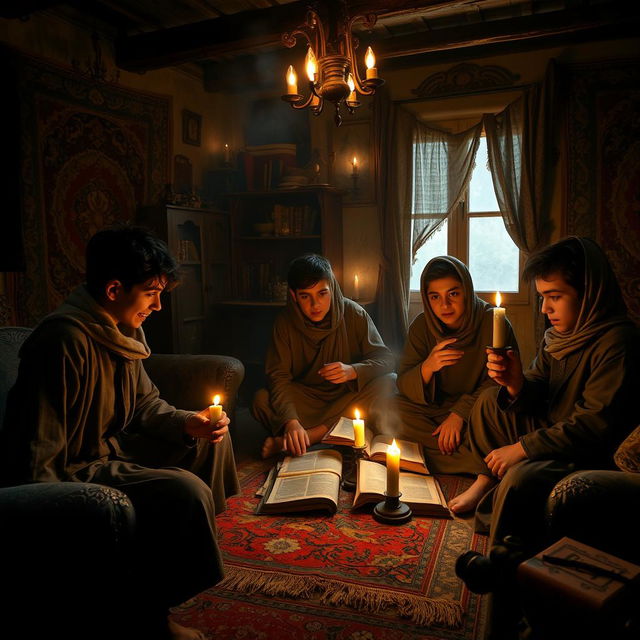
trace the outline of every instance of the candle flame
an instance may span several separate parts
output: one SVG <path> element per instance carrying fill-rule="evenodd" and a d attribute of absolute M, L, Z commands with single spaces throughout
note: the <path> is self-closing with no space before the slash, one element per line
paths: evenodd
<path fill-rule="evenodd" d="M 359 283 L 359 279 L 358 274 L 355 274 L 354 279 L 355 284 L 357 285 Z"/>
<path fill-rule="evenodd" d="M 355 409 L 355 416 L 356 420 L 359 420 L 360 418 L 360 413 L 358 409 Z"/>
<path fill-rule="evenodd" d="M 317 71 L 317 64 L 315 55 L 312 48 L 309 46 L 305 60 L 305 68 L 310 82 L 315 82 L 315 78 Z"/>
<path fill-rule="evenodd" d="M 355 155 L 353 158 L 352 164 L 354 168 L 356 168 L 358 163 L 357 162 L 357 158 Z"/>
<path fill-rule="evenodd" d="M 228 151 L 229 147 L 228 143 L 225 143 L 225 149 L 227 149 Z"/>
<path fill-rule="evenodd" d="M 220 395 L 215 395 L 213 399 L 213 405 L 218 405 L 220 401 Z"/>
<path fill-rule="evenodd" d="M 496 306 L 499 307 L 501 306 L 502 298 L 500 292 L 498 292 L 500 291 L 496 292 L 495 301 L 496 299 Z"/>
<path fill-rule="evenodd" d="M 297 75 L 292 65 L 289 65 L 287 72 L 286 77 L 287 84 L 292 85 L 297 83 Z"/>
<path fill-rule="evenodd" d="M 388 450 L 389 453 L 399 455 L 400 451 L 400 450 L 396 443 L 395 438 L 394 438 L 391 445 L 389 445 Z"/>
<path fill-rule="evenodd" d="M 350 72 L 348 78 L 347 83 L 348 85 L 351 93 L 353 93 L 355 90 L 355 85 L 352 74 Z"/>
<path fill-rule="evenodd" d="M 370 46 L 367 49 L 365 56 L 365 63 L 367 68 L 370 69 L 374 67 L 375 67 L 375 56 Z"/>

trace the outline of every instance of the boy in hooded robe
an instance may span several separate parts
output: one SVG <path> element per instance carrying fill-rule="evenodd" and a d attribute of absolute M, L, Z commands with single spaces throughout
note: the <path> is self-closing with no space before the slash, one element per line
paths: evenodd
<path fill-rule="evenodd" d="M 268 388 L 256 391 L 252 408 L 254 417 L 272 433 L 264 442 L 262 456 L 266 458 L 285 450 L 291 455 L 303 455 L 309 446 L 319 442 L 341 416 L 351 416 L 356 407 L 374 428 L 377 402 L 384 403 L 392 390 L 394 361 L 393 354 L 384 344 L 372 320 L 362 307 L 343 296 L 328 259 L 311 253 L 295 259 L 289 267 L 288 276 L 289 293 L 286 308 L 276 319 L 265 365 Z"/>
<path fill-rule="evenodd" d="M 168 617 L 170 609 L 219 581 L 225 573 L 215 535 L 215 515 L 225 509 L 225 498 L 238 493 L 239 488 L 228 429 L 229 419 L 224 413 L 216 424 L 211 424 L 205 410 L 199 413 L 177 409 L 164 402 L 143 368 L 142 361 L 151 354 L 141 326 L 148 316 L 161 308 L 160 293 L 177 283 L 178 266 L 164 243 L 144 228 L 122 226 L 97 232 L 88 243 L 86 284 L 75 289 L 61 306 L 42 320 L 21 347 L 18 378 L 9 393 L 0 450 L 4 456 L 1 484 L 10 485 L 38 482 L 89 482 L 115 487 L 125 493 L 134 505 L 136 522 L 132 553 L 122 560 L 122 605 L 135 602 L 128 628 L 123 621 L 122 636 L 204 640 L 202 632 L 180 626 Z M 203 479 L 184 469 L 195 459 L 200 461 Z M 157 461 L 153 467 L 144 462 L 147 457 Z"/>
<path fill-rule="evenodd" d="M 495 386 L 486 370 L 486 346 L 492 344 L 493 322 L 492 306 L 480 299 L 475 293 L 471 276 L 466 266 L 456 258 L 449 256 L 438 256 L 428 262 L 421 275 L 421 292 L 424 310 L 412 322 L 398 366 L 397 385 L 399 392 L 394 401 L 400 428 L 399 437 L 423 444 L 429 469 L 433 473 L 479 473 L 479 466 L 468 445 L 467 426 L 473 404 L 483 389 Z M 517 349 L 517 342 L 510 324 L 507 319 L 507 344 Z"/>
<path fill-rule="evenodd" d="M 532 365 L 524 374 L 517 352 L 509 351 L 505 356 L 488 351 L 487 371 L 500 386 L 485 391 L 479 398 L 471 414 L 471 447 L 485 467 L 470 489 L 454 499 L 453 511 L 462 512 L 476 508 L 476 527 L 480 532 L 490 529 L 489 548 L 509 534 L 516 536 L 524 543 L 523 553 L 532 555 L 545 544 L 545 505 L 553 486 L 566 475 L 578 469 L 611 469 L 615 450 L 640 421 L 640 407 L 636 401 L 640 384 L 640 332 L 627 315 L 621 291 L 607 258 L 599 246 L 588 238 L 568 237 L 529 257 L 522 277 L 534 280 L 541 302 L 541 311 L 550 322 Z"/>

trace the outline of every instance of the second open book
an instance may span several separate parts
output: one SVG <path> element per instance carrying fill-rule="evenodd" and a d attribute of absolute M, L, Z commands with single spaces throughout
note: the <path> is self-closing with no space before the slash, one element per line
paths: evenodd
<path fill-rule="evenodd" d="M 426 475 L 430 473 L 427 467 L 422 449 L 417 443 L 404 440 L 396 439 L 396 443 L 400 450 L 400 469 Z M 386 464 L 386 457 L 387 449 L 393 440 L 392 436 L 378 435 L 374 436 L 369 429 L 365 427 L 365 444 L 364 455 L 370 460 Z M 322 440 L 326 443 L 338 445 L 353 446 L 354 442 L 353 420 L 342 416 Z"/>

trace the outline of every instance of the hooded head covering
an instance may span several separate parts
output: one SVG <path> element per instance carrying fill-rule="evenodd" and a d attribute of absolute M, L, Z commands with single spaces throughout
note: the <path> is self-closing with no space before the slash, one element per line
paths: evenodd
<path fill-rule="evenodd" d="M 89 293 L 85 286 L 81 285 L 75 289 L 61 306 L 44 318 L 43 322 L 53 321 L 62 318 L 73 323 L 84 331 L 94 340 L 116 354 L 128 360 L 145 359 L 151 354 L 146 341 L 142 328 L 134 329 L 117 325 L 113 319 L 107 312 Z"/>
<path fill-rule="evenodd" d="M 293 326 L 304 335 L 307 340 L 314 344 L 316 344 L 335 334 L 337 330 L 343 326 L 344 310 L 344 298 L 339 285 L 332 271 L 328 280 L 331 293 L 331 303 L 329 311 L 323 320 L 318 323 L 314 323 L 308 318 L 304 314 L 290 292 L 287 298 L 287 304 L 285 312 Z"/>
<path fill-rule="evenodd" d="M 425 320 L 429 331 L 437 341 L 453 337 L 457 338 L 456 347 L 463 347 L 472 342 L 479 329 L 484 317 L 485 312 L 491 305 L 479 298 L 475 293 L 471 276 L 466 266 L 459 260 L 451 256 L 440 256 L 434 258 L 427 263 L 421 275 L 421 294 L 423 303 Z M 427 296 L 428 286 L 427 275 L 431 267 L 438 262 L 453 268 L 462 286 L 464 297 L 465 307 L 460 328 L 453 330 L 447 328 L 437 317 L 431 308 Z"/>
<path fill-rule="evenodd" d="M 618 282 L 606 256 L 598 244 L 587 238 L 572 236 L 569 240 L 578 244 L 584 254 L 584 292 L 576 325 L 570 333 L 559 333 L 553 326 L 545 331 L 545 348 L 555 359 L 561 359 L 586 345 L 602 332 L 616 325 L 631 322 L 626 314 L 627 310 Z"/>

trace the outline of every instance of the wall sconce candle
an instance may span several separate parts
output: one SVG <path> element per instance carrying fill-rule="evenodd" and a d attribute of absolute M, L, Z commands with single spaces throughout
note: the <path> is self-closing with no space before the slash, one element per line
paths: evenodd
<path fill-rule="evenodd" d="M 359 173 L 357 157 L 355 156 L 354 155 L 352 162 L 352 177 L 357 177 Z"/>
<path fill-rule="evenodd" d="M 224 149 L 224 161 L 226 165 L 230 164 L 231 154 L 231 152 L 228 144 L 226 143 L 225 142 Z"/>
<path fill-rule="evenodd" d="M 354 300 L 359 300 L 360 296 L 359 285 L 359 278 L 358 274 L 354 274 Z"/>

